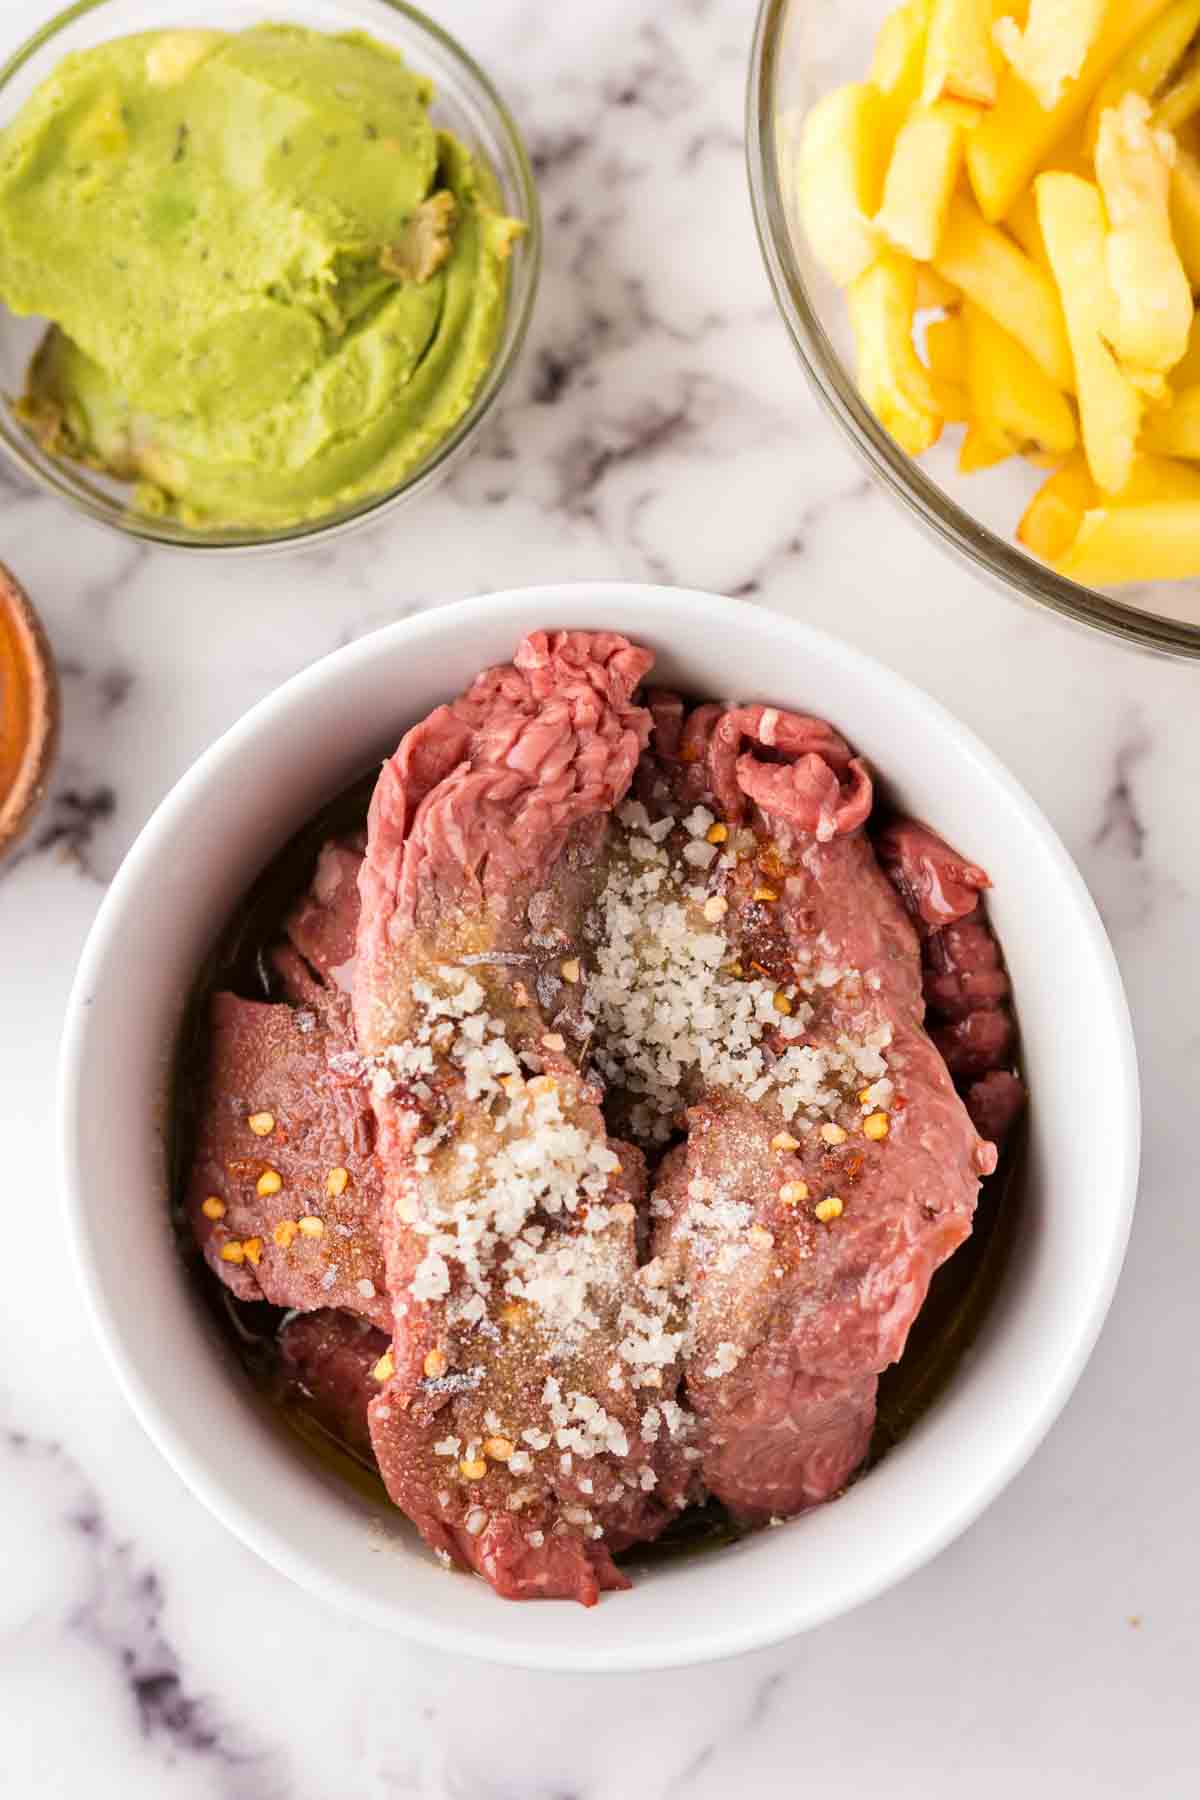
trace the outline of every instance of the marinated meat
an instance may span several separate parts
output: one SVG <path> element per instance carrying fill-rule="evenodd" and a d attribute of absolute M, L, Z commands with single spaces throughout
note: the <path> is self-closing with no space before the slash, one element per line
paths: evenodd
<path fill-rule="evenodd" d="M 912 917 L 921 937 L 925 995 L 934 1040 L 963 1094 L 967 1109 L 980 1133 L 998 1143 L 1005 1139 L 1024 1107 L 1025 1087 L 1009 1065 L 1016 1031 L 1010 1004 L 1011 989 L 998 946 L 988 923 L 982 894 L 990 884 L 984 871 L 964 860 L 929 828 L 907 819 L 889 825 L 876 839 L 880 861 Z"/>
<path fill-rule="evenodd" d="M 686 1296 L 685 1392 L 698 1420 L 704 1484 L 745 1521 L 787 1515 L 836 1493 L 867 1452 L 878 1373 L 899 1356 L 935 1269 L 968 1236 L 980 1177 L 995 1167 L 995 1149 L 980 1140 L 922 1023 L 921 967 L 916 935 L 861 828 L 872 806 L 869 774 L 828 725 L 770 709 L 701 707 L 688 716 L 673 698 L 655 695 L 656 747 L 639 774 L 639 802 L 620 810 L 628 835 L 603 897 L 596 972 L 597 1062 L 626 1093 L 635 1127 L 651 1136 L 684 1124 L 687 1142 L 667 1158 L 654 1193 L 654 1262 L 659 1283 Z"/>
<path fill-rule="evenodd" d="M 389 1336 L 362 1318 L 332 1309 L 293 1315 L 280 1330 L 278 1340 L 280 1364 L 306 1411 L 336 1440 L 353 1450 L 366 1462 L 374 1462 L 368 1423 L 368 1402 L 379 1389 L 375 1370 L 389 1348 Z"/>
<path fill-rule="evenodd" d="M 979 1182 L 1023 1104 L 1007 975 L 981 899 L 988 876 L 909 819 L 868 836 L 874 794 L 868 768 L 825 722 L 763 706 L 694 706 L 659 690 L 633 698 L 653 659 L 613 633 L 541 633 L 406 735 L 376 784 L 367 834 L 329 841 L 265 962 L 272 1002 L 216 994 L 187 1207 L 206 1261 L 239 1297 L 296 1309 L 279 1332 L 280 1368 L 309 1415 L 369 1462 L 442 1560 L 479 1572 L 507 1598 L 571 1596 L 587 1604 L 627 1582 L 612 1559 L 709 1493 L 749 1524 L 790 1515 L 836 1495 L 868 1454 L 879 1373 L 899 1356 L 936 1268 L 969 1234 Z"/>
<path fill-rule="evenodd" d="M 329 844 L 322 850 L 313 887 L 285 922 L 287 937 L 271 954 L 274 976 L 287 999 L 266 1003 L 219 991 L 210 1002 L 208 1051 L 186 1207 L 192 1230 L 209 1266 L 239 1298 L 304 1310 L 340 1306 L 388 1329 L 391 1321 L 379 1228 L 382 1181 L 374 1153 L 375 1123 L 354 1036 L 349 997 L 337 987 L 337 971 L 352 963 L 358 908 L 356 877 L 362 854 L 351 845 Z"/>
<path fill-rule="evenodd" d="M 652 659 L 613 634 L 537 633 L 521 643 L 513 665 L 483 673 L 466 695 L 410 732 L 383 771 L 371 804 L 354 993 L 358 1045 L 376 1066 L 373 1088 L 385 1185 L 383 1231 L 394 1312 L 393 1372 L 370 1407 L 372 1440 L 387 1489 L 441 1556 L 479 1571 L 505 1596 L 572 1596 L 590 1605 L 602 1589 L 627 1585 L 611 1553 L 658 1531 L 688 1499 L 691 1469 L 674 1398 L 677 1343 L 664 1299 L 641 1291 L 636 1240 L 645 1173 L 639 1153 L 607 1136 L 597 1084 L 581 1071 L 580 953 L 583 915 L 598 890 L 610 811 L 626 792 L 649 733 L 649 717 L 631 698 Z M 646 1429 L 640 1384 L 646 1380 L 661 1403 L 654 1430 Z"/>

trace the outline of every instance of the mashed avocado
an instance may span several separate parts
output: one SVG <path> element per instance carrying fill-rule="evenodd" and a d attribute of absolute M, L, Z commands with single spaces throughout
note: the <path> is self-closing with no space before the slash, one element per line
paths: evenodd
<path fill-rule="evenodd" d="M 365 34 L 334 35 L 274 24 L 233 33 L 175 29 L 122 38 L 67 57 L 0 136 L 0 298 L 12 311 L 53 321 L 32 366 L 22 411 L 45 446 L 142 486 L 140 501 L 199 525 L 289 525 L 339 509 L 391 486 L 443 439 L 468 406 L 492 357 L 505 303 L 505 259 L 519 227 L 487 203 L 488 180 L 462 144 L 430 123 L 431 84 Z"/>

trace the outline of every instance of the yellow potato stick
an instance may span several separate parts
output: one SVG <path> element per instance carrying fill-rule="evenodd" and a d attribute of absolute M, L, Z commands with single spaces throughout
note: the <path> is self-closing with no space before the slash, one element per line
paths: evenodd
<path fill-rule="evenodd" d="M 1153 414 L 1147 423 L 1143 441 L 1146 450 L 1164 456 L 1200 460 L 1200 386 L 1193 386 L 1179 392 L 1173 405 L 1167 410 Z"/>
<path fill-rule="evenodd" d="M 985 427 L 989 435 L 1008 443 L 1014 452 L 1030 449 L 1059 459 L 1074 450 L 1079 439 L 1071 406 L 1021 344 L 978 307 L 969 302 L 963 308 L 968 397 L 973 420 Z"/>
<path fill-rule="evenodd" d="M 964 323 L 960 314 L 954 314 L 932 322 L 926 327 L 925 346 L 928 362 L 935 376 L 949 383 L 965 387 L 967 379 L 967 359 Z"/>
<path fill-rule="evenodd" d="M 1022 545 L 1044 561 L 1053 562 L 1063 556 L 1075 539 L 1085 512 L 1098 504 L 1099 495 L 1082 453 L 1073 456 L 1041 486 L 1030 502 L 1018 526 L 1017 538 Z"/>
<path fill-rule="evenodd" d="M 1032 186 L 1024 189 L 1011 209 L 1005 222 L 1006 227 L 1028 257 L 1035 263 L 1048 272 L 1049 264 L 1038 218 L 1035 194 Z"/>
<path fill-rule="evenodd" d="M 1089 154 L 1094 154 L 1101 113 L 1118 103 L 1127 92 L 1150 99 L 1162 90 L 1200 29 L 1200 0 L 1174 0 L 1167 8 L 1134 42 L 1118 60 L 1103 82 L 1091 106 L 1085 133 L 1085 145 Z"/>
<path fill-rule="evenodd" d="M 837 89 L 816 104 L 805 120 L 800 150 L 797 187 L 800 214 L 814 254 L 836 282 L 845 285 L 855 280 L 873 261 L 879 246 L 879 236 L 871 222 L 879 206 L 887 157 L 883 98 L 871 84 L 854 84 Z"/>
<path fill-rule="evenodd" d="M 878 32 L 869 79 L 885 98 L 890 131 L 889 140 L 895 136 L 908 113 L 918 102 L 924 69 L 926 38 L 931 0 L 909 0 L 886 17 Z"/>
<path fill-rule="evenodd" d="M 962 299 L 961 290 L 945 280 L 926 264 L 919 264 L 917 271 L 917 310 L 953 308 L 960 304 Z"/>
<path fill-rule="evenodd" d="M 1193 500 L 1200 501 L 1200 471 L 1185 463 L 1141 451 L 1135 458 L 1130 478 L 1113 502 L 1123 506 L 1141 505 L 1166 501 Z"/>
<path fill-rule="evenodd" d="M 992 44 L 993 15 L 991 0 L 933 0 L 928 29 L 921 99 L 928 106 L 943 98 L 973 103 L 981 107 L 992 107 L 997 97 L 997 58 Z"/>
<path fill-rule="evenodd" d="M 1001 19 L 995 26 L 994 39 L 1014 72 L 1033 93 L 1042 109 L 1048 112 L 1057 107 L 1067 83 L 1077 78 L 1099 35 L 1107 8 L 1107 0 L 1031 0 L 1027 22 L 1023 30 L 1010 18 Z"/>
<path fill-rule="evenodd" d="M 1086 511 L 1074 540 L 1054 564 L 1060 574 L 1083 584 L 1103 587 L 1132 582 L 1191 579 L 1200 576 L 1200 500 L 1178 500 L 1138 506 L 1112 506 Z"/>
<path fill-rule="evenodd" d="M 960 448 L 957 467 L 960 474 L 967 475 L 983 471 L 1008 459 L 1014 452 L 1010 442 L 994 433 L 984 424 L 973 419 L 969 422 Z"/>
<path fill-rule="evenodd" d="M 1189 387 L 1200 385 L 1200 314 L 1194 314 L 1189 334 L 1188 348 L 1184 356 L 1171 372 L 1171 383 L 1176 392 L 1181 392 Z"/>
<path fill-rule="evenodd" d="M 944 104 L 914 109 L 898 133 L 885 179 L 883 201 L 874 225 L 887 241 L 919 261 L 931 262 L 942 234 L 950 202 L 962 164 L 962 128 Z"/>
<path fill-rule="evenodd" d="M 1107 271 L 1115 302 L 1113 346 L 1124 365 L 1151 373 L 1166 373 L 1184 354 L 1194 310 L 1191 287 L 1173 240 L 1169 201 L 1175 144 L 1168 133 L 1150 129 L 1150 106 L 1144 97 L 1130 93 L 1101 116 L 1094 163 L 1109 227 L 1106 248 Z"/>
<path fill-rule="evenodd" d="M 1002 229 L 988 224 L 968 196 L 960 193 L 952 201 L 934 265 L 940 275 L 958 287 L 1022 344 L 1058 389 L 1070 392 L 1074 387 L 1074 369 L 1059 295 L 1049 274 L 1032 261 Z"/>
<path fill-rule="evenodd" d="M 916 297 L 916 269 L 911 259 L 888 249 L 848 289 L 848 305 L 858 353 L 858 381 L 865 400 L 902 449 L 917 457 L 935 443 L 943 427 L 936 392 L 931 375 L 917 355 L 912 336 Z"/>
<path fill-rule="evenodd" d="M 1200 59 L 1193 53 L 1186 58 L 1168 88 L 1156 97 L 1154 107 L 1155 125 L 1174 132 L 1190 122 L 1200 108 Z"/>
<path fill-rule="evenodd" d="M 1192 289 L 1200 291 L 1200 160 L 1190 151 L 1177 145 L 1174 164 L 1171 170 L 1170 197 L 1170 217 L 1172 234 L 1179 258 Z"/>
<path fill-rule="evenodd" d="M 1105 220 L 1099 188 L 1065 172 L 1039 175 L 1036 185 L 1040 223 L 1054 275 L 1062 296 L 1075 373 L 1084 447 L 1092 475 L 1103 492 L 1115 493 L 1128 481 L 1143 410 L 1142 398 L 1119 366 L 1109 344 L 1114 309 L 1105 264 Z"/>
<path fill-rule="evenodd" d="M 966 140 L 967 169 L 979 207 L 988 220 L 1001 220 L 1055 146 L 1083 121 L 1101 83 L 1118 58 L 1165 9 L 1170 0 L 1112 0 L 1102 28 L 1076 80 L 1070 82 L 1054 109 L 1045 111 L 1029 87 L 1010 70 L 1003 76 L 996 104 Z"/>
<path fill-rule="evenodd" d="M 925 350 L 941 414 L 947 423 L 966 422 L 971 414 L 966 384 L 967 368 L 962 317 L 956 313 L 929 323 L 925 333 Z"/>

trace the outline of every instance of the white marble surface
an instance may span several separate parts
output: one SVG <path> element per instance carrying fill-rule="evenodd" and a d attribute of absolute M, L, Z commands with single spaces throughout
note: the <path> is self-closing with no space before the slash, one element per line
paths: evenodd
<path fill-rule="evenodd" d="M 730 1794 L 999 1798 L 1012 1792 L 1182 1800 L 1200 1788 L 1200 1554 L 1194 1520 L 1200 1469 L 1194 1349 L 1200 1230 L 1196 1177 L 1200 1020 L 1197 674 L 1061 628 L 966 580 L 880 498 L 810 400 L 771 302 L 753 238 L 741 156 L 742 86 L 752 18 L 749 0 L 611 0 L 589 7 L 535 0 L 440 0 L 439 13 L 495 71 L 536 152 L 548 224 L 547 268 L 528 360 L 483 449 L 438 496 L 335 551 L 210 566 L 134 549 L 0 474 L 0 550 L 37 597 L 62 662 L 67 733 L 53 792 L 25 853 L 0 875 L 0 1071 L 5 1273 L 0 1328 L 0 1792 L 9 1795 L 297 1800 L 413 1795 L 429 1800 L 721 1800 Z M 394 616 L 489 587 L 593 575 L 653 578 L 722 590 L 814 620 L 911 673 L 976 727 L 1046 806 L 1103 907 L 1129 985 L 1143 1060 L 1147 1132 L 1142 1200 L 1125 1275 L 1102 1342 L 1067 1412 L 1029 1468 L 963 1540 L 892 1594 L 800 1642 L 728 1666 L 624 1680 L 550 1679 L 440 1658 L 337 1617 L 258 1563 L 193 1502 L 133 1422 L 97 1352 L 68 1273 L 53 1174 L 53 1064 L 62 1008 L 80 947 L 106 882 L 155 802 L 202 749 L 251 702 L 316 656 Z M 3 0 L 0 27 L 10 41 L 44 9 L 43 0 Z M 1064 1128 L 1089 1129 L 1087 1069 L 1080 1069 L 1078 1116 Z"/>

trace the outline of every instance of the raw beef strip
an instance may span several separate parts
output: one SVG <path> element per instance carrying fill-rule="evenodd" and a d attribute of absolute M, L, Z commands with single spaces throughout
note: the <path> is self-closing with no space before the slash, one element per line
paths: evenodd
<path fill-rule="evenodd" d="M 636 1237 L 645 1177 L 639 1153 L 607 1138 L 597 1086 L 581 1072 L 580 956 L 582 919 L 597 890 L 610 810 L 626 791 L 649 731 L 649 717 L 631 698 L 652 659 L 614 634 L 538 633 L 522 641 L 512 666 L 486 671 L 463 697 L 409 732 L 382 773 L 371 805 L 354 994 L 359 1045 L 376 1066 L 373 1088 L 386 1190 L 383 1227 L 394 1312 L 393 1373 L 370 1408 L 372 1438 L 388 1491 L 442 1557 L 478 1571 L 505 1597 L 572 1596 L 591 1605 L 602 1589 L 626 1586 L 611 1553 L 655 1534 L 686 1501 L 690 1487 L 668 1296 L 641 1292 Z"/>
<path fill-rule="evenodd" d="M 752 1523 L 791 1513 L 835 1494 L 864 1456 L 871 1433 L 877 1374 L 900 1355 L 935 1268 L 968 1236 L 980 1178 L 996 1165 L 993 1146 L 979 1141 L 938 1052 L 924 1031 L 918 940 L 862 829 L 873 800 L 868 771 L 826 724 L 767 708 L 701 707 L 688 716 L 673 697 L 656 695 L 656 752 L 642 760 L 637 802 L 619 810 L 629 836 L 604 889 L 590 1005 L 597 1022 L 597 1064 L 635 1100 L 634 1117 L 645 1136 L 685 1122 L 687 1143 L 668 1157 L 655 1192 L 655 1259 L 643 1273 L 688 1296 L 687 1396 L 699 1419 L 705 1486 Z"/>
<path fill-rule="evenodd" d="M 341 1311 L 321 1310 L 293 1315 L 281 1329 L 278 1341 L 281 1366 L 305 1412 L 365 1461 L 374 1463 L 368 1424 L 368 1403 L 379 1387 L 374 1372 L 390 1343 L 387 1335 L 362 1318 Z"/>
<path fill-rule="evenodd" d="M 391 1327 L 378 1220 L 383 1181 L 374 1155 L 375 1123 L 354 1042 L 349 999 L 336 985 L 336 970 L 352 961 L 358 906 L 356 880 L 362 854 L 351 845 L 330 843 L 321 852 L 313 886 L 284 923 L 289 937 L 270 956 L 286 1002 L 254 1002 L 226 992 L 215 994 L 210 1007 L 207 1068 L 187 1200 L 192 1229 L 209 1265 L 239 1298 L 301 1309 L 345 1307 L 384 1327 Z"/>
<path fill-rule="evenodd" d="M 1010 984 L 980 896 L 990 883 L 984 871 L 964 860 L 930 829 L 906 818 L 890 825 L 876 839 L 879 858 L 915 923 L 922 941 L 925 996 L 933 1037 L 959 1087 L 977 1130 L 995 1142 L 1003 1140 L 1026 1103 L 1024 1086 L 1009 1065 L 1015 1032 L 1010 1000 Z"/>

